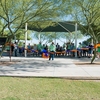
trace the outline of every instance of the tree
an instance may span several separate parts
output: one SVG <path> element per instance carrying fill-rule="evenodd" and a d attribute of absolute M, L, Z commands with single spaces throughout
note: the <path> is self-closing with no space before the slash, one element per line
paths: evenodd
<path fill-rule="evenodd" d="M 82 1 L 80 0 L 74 1 L 70 0 L 72 5 L 73 5 L 74 11 L 73 9 L 73 14 L 72 14 L 77 22 L 80 26 L 85 32 L 86 33 L 88 33 L 91 37 L 93 40 L 95 46 L 97 42 L 98 40 L 99 42 L 99 38 L 98 38 L 100 35 L 100 26 L 99 28 L 100 22 L 99 24 L 100 16 L 100 4 L 99 0 L 86 0 Z M 96 56 L 96 48 L 94 51 L 94 55 L 92 61 L 91 59 L 91 63 L 93 62 Z M 97 30 L 96 28 L 97 26 Z"/>
<path fill-rule="evenodd" d="M 7 0 L 0 0 L 0 12 L 1 10 L 0 17 L 2 23 L 3 23 L 2 27 L 0 31 L 0 36 L 4 35 L 5 30 L 9 30 L 9 33 L 7 35 L 7 41 L 5 42 L 10 42 L 12 38 L 13 39 L 16 35 L 21 35 L 20 32 L 17 31 L 23 26 L 21 25 L 25 25 L 26 21 L 27 22 L 35 20 L 34 21 L 42 20 L 43 22 L 44 18 L 46 21 L 47 19 L 50 20 L 53 16 L 53 19 L 56 15 L 56 11 L 55 10 L 57 9 L 58 5 L 55 5 L 54 7 L 54 2 L 50 1 L 38 0 L 10 0 L 10 2 Z"/>
<path fill-rule="evenodd" d="M 34 37 L 34 38 L 39 39 L 38 37 L 40 33 L 41 35 L 40 34 L 41 41 L 42 43 L 47 44 L 53 41 L 57 42 L 56 41 L 56 39 L 59 39 L 59 35 L 61 34 L 54 32 L 40 32 L 42 33 L 38 32 L 35 32 Z"/>

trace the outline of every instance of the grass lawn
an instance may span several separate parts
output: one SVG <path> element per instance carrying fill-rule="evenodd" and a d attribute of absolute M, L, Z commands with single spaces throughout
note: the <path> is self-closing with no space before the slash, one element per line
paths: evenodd
<path fill-rule="evenodd" d="M 26 78 L 8 77 L 0 77 L 0 100 L 100 100 L 100 81 L 85 81 L 71 80 L 55 78 Z"/>

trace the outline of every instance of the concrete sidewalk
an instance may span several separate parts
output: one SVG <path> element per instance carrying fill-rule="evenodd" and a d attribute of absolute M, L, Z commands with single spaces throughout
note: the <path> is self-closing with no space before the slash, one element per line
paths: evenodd
<path fill-rule="evenodd" d="M 12 57 L 12 62 L 13 62 L 15 63 L 4 64 L 0 64 L 0 76 L 13 76 L 30 77 L 62 77 L 72 79 L 100 79 L 100 67 L 99 63 L 98 65 L 93 64 L 87 65 L 75 65 L 74 62 L 80 62 L 80 59 L 63 58 L 55 58 L 55 60 L 51 61 L 53 60 L 49 61 L 48 59 L 40 58 L 35 58 L 31 57 L 27 58 L 23 57 Z M 0 60 L 0 62 L 7 61 L 9 61 L 9 57 L 2 57 Z M 91 60 L 89 58 L 88 60 L 86 59 L 81 60 L 84 62 L 88 61 L 87 62 Z"/>

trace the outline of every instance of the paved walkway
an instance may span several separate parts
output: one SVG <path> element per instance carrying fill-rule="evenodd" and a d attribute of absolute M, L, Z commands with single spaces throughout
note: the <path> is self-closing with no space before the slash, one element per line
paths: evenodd
<path fill-rule="evenodd" d="M 90 59 L 88 58 L 77 59 L 73 58 L 75 59 L 65 58 L 55 58 L 55 60 L 51 61 L 53 60 L 49 61 L 48 59 L 40 58 L 34 58 L 28 57 L 30 58 L 20 57 L 12 57 L 12 62 L 7 64 L 0 64 L 0 76 L 15 76 L 30 77 L 34 77 L 32 76 L 37 77 L 62 77 L 72 79 L 100 79 L 100 65 L 98 64 L 99 65 L 94 64 L 80 65 L 75 65 L 74 62 L 76 63 L 84 61 L 82 62 L 90 62 Z M 7 61 L 9 62 L 9 58 L 7 57 L 2 57 L 0 60 L 0 62 Z M 96 62 L 100 62 L 99 60 Z M 15 63 L 12 63 L 13 62 Z"/>

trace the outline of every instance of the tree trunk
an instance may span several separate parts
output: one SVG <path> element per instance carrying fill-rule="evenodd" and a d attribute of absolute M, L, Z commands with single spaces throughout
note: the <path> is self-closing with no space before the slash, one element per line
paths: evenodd
<path fill-rule="evenodd" d="M 91 60 L 91 64 L 92 64 L 96 57 L 96 47 L 94 50 L 94 54 Z"/>
<path fill-rule="evenodd" d="M 92 64 L 96 57 L 96 48 L 94 48 L 94 54 L 91 60 L 91 64 Z M 94 46 L 97 44 L 97 41 L 94 39 L 93 38 Z"/>

